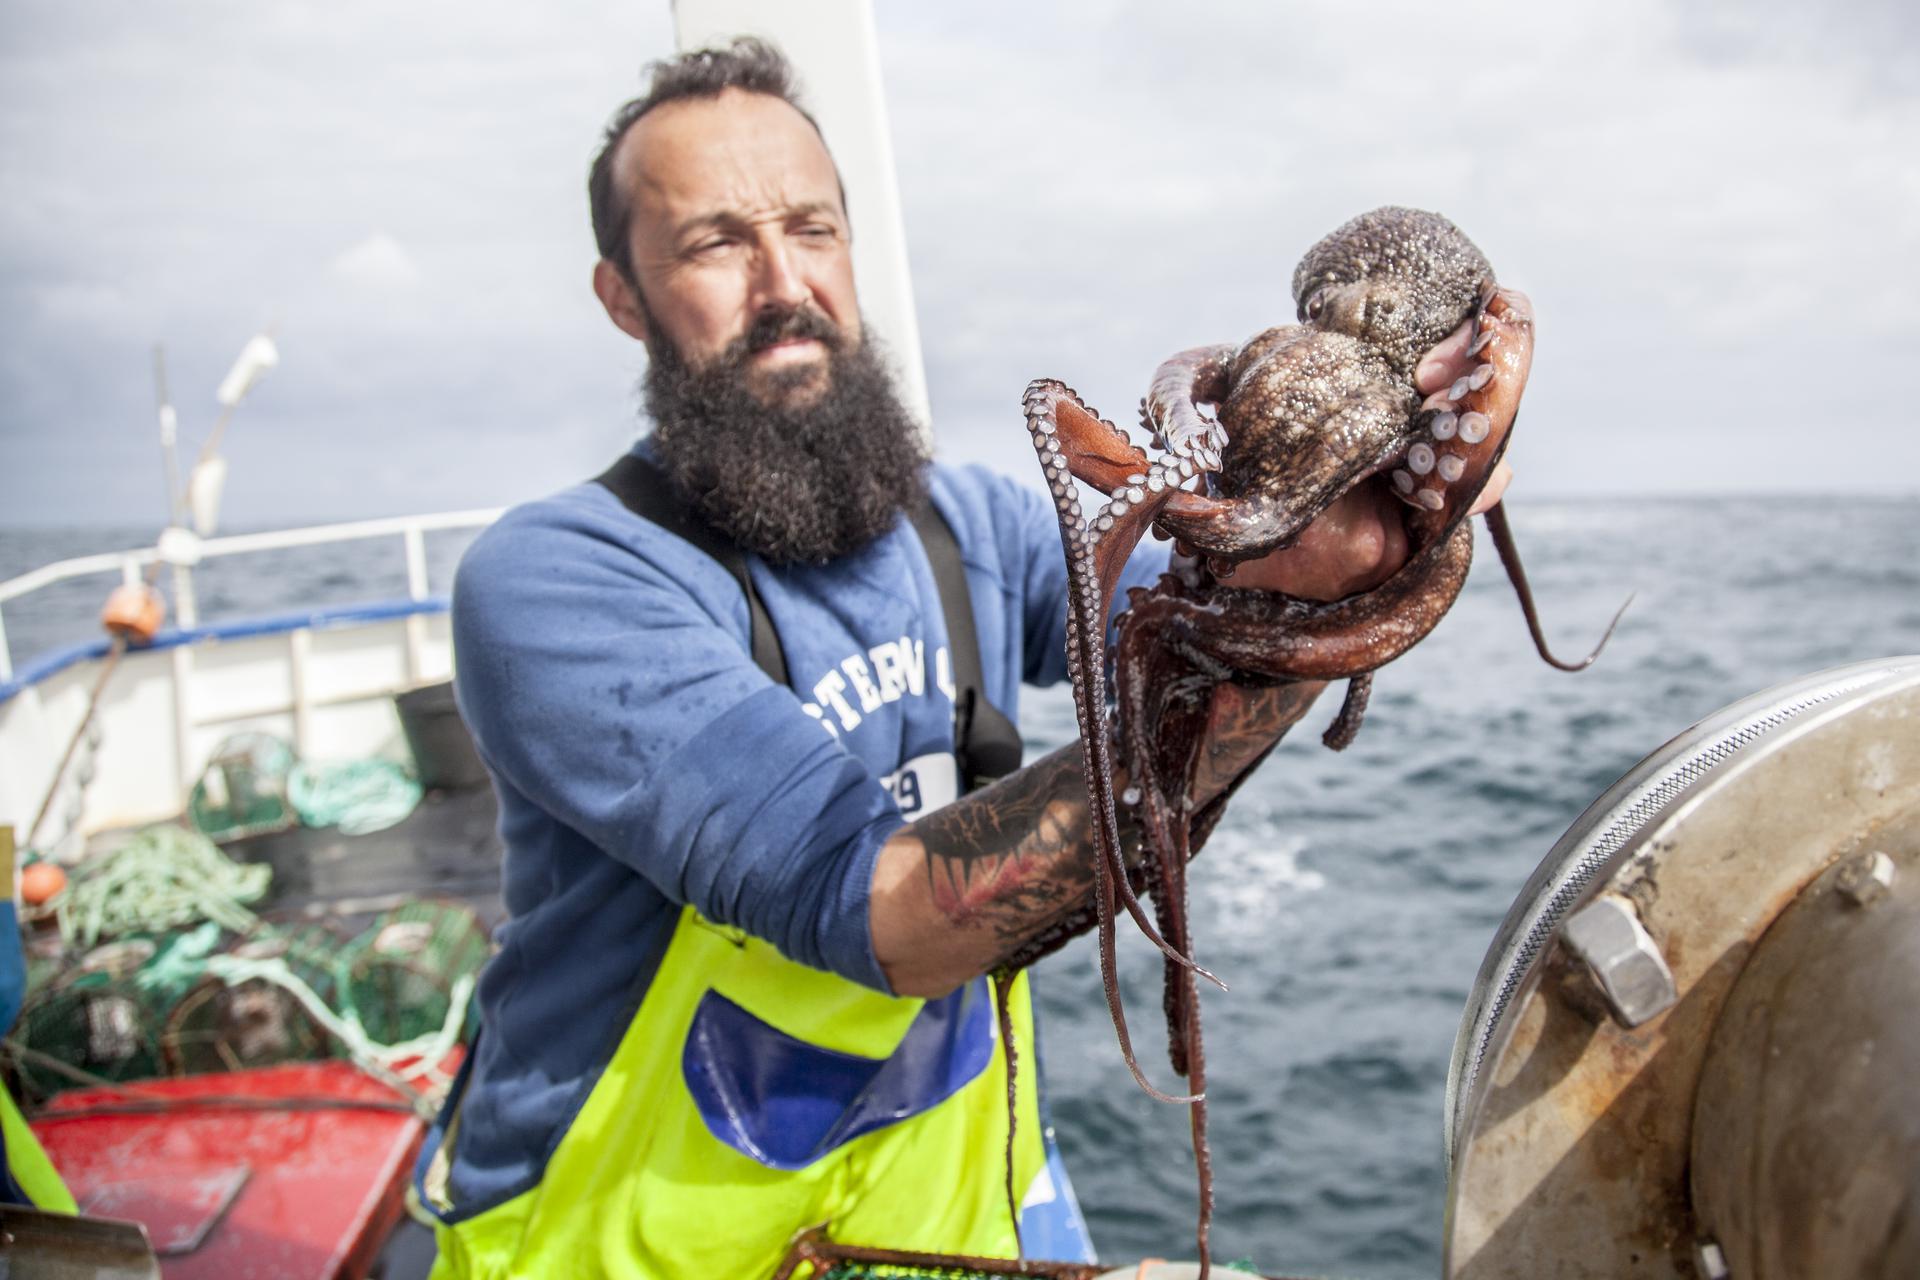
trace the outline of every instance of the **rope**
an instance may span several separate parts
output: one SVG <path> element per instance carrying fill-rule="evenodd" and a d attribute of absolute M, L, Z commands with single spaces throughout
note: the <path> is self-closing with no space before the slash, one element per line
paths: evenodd
<path fill-rule="evenodd" d="M 423 793 L 419 783 L 397 765 L 379 758 L 328 765 L 303 763 L 295 766 L 288 777 L 287 796 L 304 825 L 311 827 L 337 826 L 344 835 L 362 835 L 382 830 L 401 822 L 417 807 Z"/>
<path fill-rule="evenodd" d="M 192 930 L 174 936 L 133 975 L 132 982 L 158 1005 L 171 1006 L 199 980 L 205 969 L 205 961 L 218 947 L 223 933 L 219 924 L 209 921 Z"/>
<path fill-rule="evenodd" d="M 438 1066 L 459 1039 L 474 985 L 474 975 L 464 974 L 452 984 L 447 1014 L 439 1031 L 392 1045 L 379 1044 L 366 1032 L 357 1011 L 349 1004 L 342 1015 L 334 1010 L 279 958 L 257 959 L 226 955 L 209 957 L 205 969 L 232 988 L 254 979 L 269 982 L 289 992 L 310 1014 L 346 1047 L 357 1066 L 410 1096 L 430 1119 L 436 1108 L 394 1070 L 400 1062 L 416 1061 L 422 1074 L 438 1075 Z"/>
<path fill-rule="evenodd" d="M 258 918 L 242 904 L 258 901 L 266 892 L 273 871 L 267 865 L 242 865 L 229 860 L 206 837 L 180 827 L 165 825 L 148 828 L 71 882 L 58 899 L 56 913 L 63 938 L 70 947 L 89 949 L 103 937 L 139 932 L 155 933 L 210 920 L 235 933 L 250 930 Z"/>

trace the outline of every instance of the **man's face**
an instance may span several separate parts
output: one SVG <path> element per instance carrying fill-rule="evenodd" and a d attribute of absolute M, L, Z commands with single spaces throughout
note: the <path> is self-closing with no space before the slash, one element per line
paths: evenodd
<path fill-rule="evenodd" d="M 628 132 L 615 159 L 615 177 L 630 202 L 629 246 L 639 293 L 638 326 L 652 350 L 663 341 L 696 373 L 715 362 L 736 342 L 745 342 L 744 387 L 762 404 L 794 407 L 815 403 L 830 386 L 829 343 L 817 334 L 830 328 L 850 350 L 860 342 L 860 322 L 853 280 L 849 229 L 832 160 L 813 127 L 789 104 L 765 95 L 729 89 L 717 97 L 679 100 L 653 110 Z M 810 314 L 814 335 L 805 323 L 776 324 L 797 312 Z"/>

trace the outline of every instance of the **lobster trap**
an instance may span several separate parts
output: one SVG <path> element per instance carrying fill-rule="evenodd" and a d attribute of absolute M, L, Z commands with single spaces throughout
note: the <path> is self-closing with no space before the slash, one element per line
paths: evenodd
<path fill-rule="evenodd" d="M 341 1007 L 354 1013 L 370 1039 L 392 1046 L 437 1032 L 449 1019 L 453 993 L 460 977 L 476 973 L 489 954 L 490 942 L 476 917 L 468 908 L 448 902 L 420 901 L 402 905 L 382 915 L 343 949 L 333 967 L 340 983 Z"/>
<path fill-rule="evenodd" d="M 829 1240 L 816 1230 L 797 1237 L 772 1280 L 869 1280 L 985 1280 L 995 1277 L 1045 1277 L 1051 1280 L 1096 1280 L 1110 1270 L 1094 1264 L 1018 1260 L 910 1252 L 844 1244 Z"/>
<path fill-rule="evenodd" d="M 257 977 L 233 984 L 210 974 L 201 978 L 170 1007 L 161 1036 L 161 1049 L 167 1072 L 177 1076 L 246 1069 L 331 1056 L 336 1052 L 325 1028 L 290 988 Z M 284 931 L 264 925 L 229 949 L 228 954 L 245 960 L 277 960 L 321 1000 L 332 1005 L 339 989 L 332 962 L 342 940 L 331 929 L 315 924 Z"/>
<path fill-rule="evenodd" d="M 236 936 L 211 923 L 150 937 L 128 937 L 94 949 L 66 971 L 44 966 L 9 1040 L 8 1067 L 23 1096 L 38 1101 L 70 1086 L 233 1071 L 326 1058 L 375 1058 L 431 1038 L 459 1020 L 471 981 L 491 951 L 486 932 L 469 908 L 450 902 L 418 900 L 384 912 L 351 937 L 325 921 L 286 926 L 261 923 Z"/>
<path fill-rule="evenodd" d="M 1198 1272 L 1196 1264 L 1149 1260 L 1136 1265 L 1115 1268 L 1095 1263 L 990 1258 L 966 1255 L 922 1253 L 843 1244 L 827 1239 L 821 1230 L 812 1230 L 797 1237 L 772 1280 L 923 1280 L 993 1280 L 998 1277 L 1040 1277 L 1052 1280 L 1185 1280 Z M 1234 1262 L 1214 1265 L 1215 1274 L 1259 1276 L 1248 1263 Z"/>

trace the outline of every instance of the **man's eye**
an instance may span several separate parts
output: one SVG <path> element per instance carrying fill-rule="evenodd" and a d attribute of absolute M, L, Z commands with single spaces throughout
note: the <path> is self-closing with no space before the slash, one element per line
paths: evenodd
<path fill-rule="evenodd" d="M 810 224 L 799 228 L 798 234 L 805 238 L 814 239 L 834 239 L 837 235 L 836 229 L 829 225 L 821 224 Z"/>
<path fill-rule="evenodd" d="M 714 237 L 698 242 L 690 248 L 690 252 L 696 255 L 707 255 L 730 247 L 735 242 L 729 237 Z"/>

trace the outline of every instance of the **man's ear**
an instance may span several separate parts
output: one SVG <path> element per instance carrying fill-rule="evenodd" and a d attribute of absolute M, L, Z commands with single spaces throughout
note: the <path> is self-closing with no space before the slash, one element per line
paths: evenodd
<path fill-rule="evenodd" d="M 593 289 L 609 317 L 618 328 L 634 339 L 645 342 L 649 336 L 644 314 L 640 306 L 635 286 L 618 266 L 609 260 L 602 258 L 596 262 L 593 274 Z"/>

